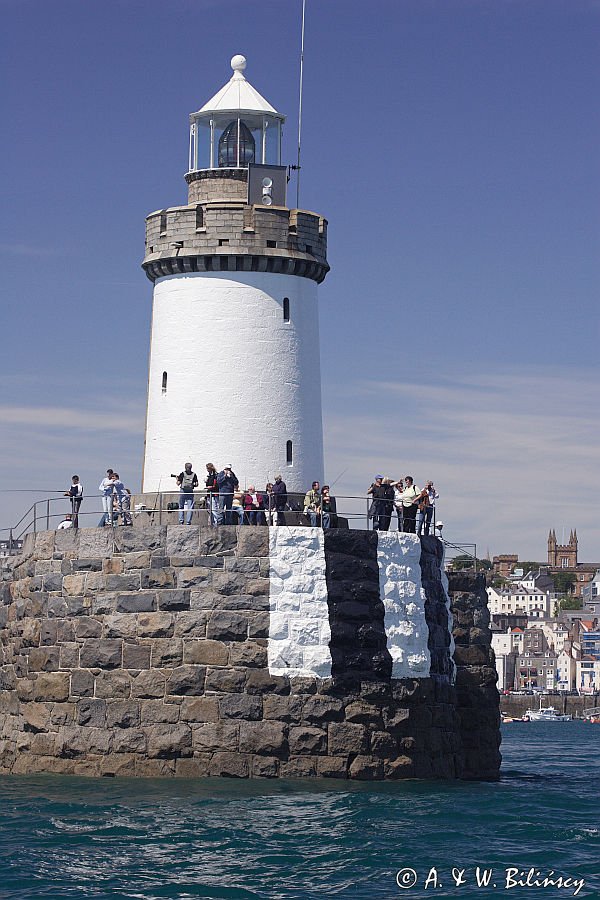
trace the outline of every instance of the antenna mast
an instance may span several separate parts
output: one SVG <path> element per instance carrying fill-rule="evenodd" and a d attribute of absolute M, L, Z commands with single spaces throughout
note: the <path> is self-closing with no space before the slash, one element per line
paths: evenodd
<path fill-rule="evenodd" d="M 300 72 L 299 95 L 298 135 L 297 172 L 297 190 L 296 207 L 299 208 L 300 182 L 300 168 L 301 146 L 302 109 L 303 83 L 304 38 L 305 32 L 305 6 L 306 0 L 302 0 L 302 14 L 301 37 Z"/>

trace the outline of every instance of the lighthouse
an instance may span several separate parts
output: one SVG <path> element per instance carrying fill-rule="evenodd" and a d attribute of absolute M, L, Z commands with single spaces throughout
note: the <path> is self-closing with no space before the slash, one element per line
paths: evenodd
<path fill-rule="evenodd" d="M 241 484 L 262 486 L 280 472 L 290 491 L 302 491 L 324 475 L 317 287 L 327 275 L 327 221 L 317 213 L 287 207 L 287 169 L 282 163 L 282 130 L 285 118 L 246 80 L 246 58 L 238 55 L 231 60 L 232 77 L 202 108 L 190 115 L 188 186 L 188 204 L 159 210 L 147 216 L 144 270 L 154 285 L 143 476 L 143 491 L 164 491 L 172 472 L 179 472 L 188 459 L 199 471 L 207 461 L 220 468 L 231 462 Z"/>

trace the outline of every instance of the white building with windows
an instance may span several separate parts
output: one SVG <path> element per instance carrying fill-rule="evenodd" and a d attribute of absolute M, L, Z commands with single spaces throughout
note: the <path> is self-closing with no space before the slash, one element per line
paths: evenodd
<path fill-rule="evenodd" d="M 570 650 L 565 648 L 558 653 L 557 660 L 556 687 L 560 692 L 567 692 L 575 689 L 577 670 L 577 662 Z"/>
<path fill-rule="evenodd" d="M 521 583 L 505 588 L 499 589 L 491 587 L 487 588 L 489 610 L 491 615 L 507 614 L 512 615 L 525 615 L 529 618 L 542 619 L 550 618 L 554 615 L 557 602 L 557 598 L 549 593 L 538 589 L 525 588 Z"/>
<path fill-rule="evenodd" d="M 583 655 L 582 658 L 576 661 L 576 687 L 580 694 L 591 695 L 600 693 L 600 660 L 590 655 Z"/>
<path fill-rule="evenodd" d="M 316 212 L 287 207 L 287 169 L 282 164 L 282 115 L 246 80 L 244 56 L 231 59 L 232 77 L 204 106 L 190 116 L 188 203 L 155 211 L 146 219 L 146 251 L 142 267 L 153 284 L 153 301 L 143 479 L 143 491 L 152 492 L 175 487 L 169 476 L 180 471 L 188 460 L 200 474 L 209 460 L 219 469 L 230 462 L 242 485 L 261 486 L 280 472 L 290 491 L 303 491 L 323 475 L 323 451 L 318 306 L 317 288 L 327 274 L 327 221 Z"/>

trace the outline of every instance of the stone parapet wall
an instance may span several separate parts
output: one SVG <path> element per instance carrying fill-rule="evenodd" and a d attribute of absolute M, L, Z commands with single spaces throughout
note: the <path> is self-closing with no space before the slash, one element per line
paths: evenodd
<path fill-rule="evenodd" d="M 329 269 L 327 261 L 327 221 L 316 213 L 273 206 L 248 205 L 240 199 L 225 199 L 158 210 L 147 217 L 144 268 L 151 281 L 163 275 L 200 271 L 269 271 L 306 277 L 321 282 Z M 240 182 L 225 180 L 224 184 L 237 186 Z"/>
<path fill-rule="evenodd" d="M 269 661 L 277 613 L 279 629 L 286 625 L 272 595 L 273 534 L 277 528 L 169 526 L 128 529 L 80 529 L 30 535 L 10 577 L 0 589 L 0 773 L 58 772 L 63 774 L 384 778 L 429 777 L 495 778 L 498 774 L 498 697 L 489 675 L 489 632 L 485 623 L 485 593 L 478 584 L 461 584 L 454 615 L 464 620 L 455 628 L 457 680 L 454 686 L 452 621 L 440 566 L 442 545 L 433 537 L 420 542 L 421 589 L 414 590 L 409 568 L 419 563 L 418 539 L 411 535 L 398 542 L 398 554 L 407 553 L 407 564 L 394 591 L 389 585 L 396 562 L 378 563 L 376 534 L 365 532 L 325 532 L 310 528 L 286 529 L 296 543 L 296 563 L 277 577 L 287 579 L 288 604 L 302 610 L 302 596 L 312 597 L 314 583 L 301 548 L 312 547 L 314 572 L 318 553 L 323 553 L 320 598 L 324 612 L 318 628 L 329 629 L 331 667 L 314 676 L 311 653 L 302 655 L 303 675 L 276 674 Z M 410 653 L 426 654 L 426 668 L 417 660 L 420 677 L 393 677 L 395 624 L 401 604 L 422 605 L 427 626 L 423 645 L 416 616 Z M 304 626 L 277 657 L 279 669 L 308 633 Z"/>

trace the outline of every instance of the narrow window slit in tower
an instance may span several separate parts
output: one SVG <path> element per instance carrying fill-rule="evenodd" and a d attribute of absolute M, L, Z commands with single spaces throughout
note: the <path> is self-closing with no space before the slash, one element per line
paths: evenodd
<path fill-rule="evenodd" d="M 160 235 L 162 235 L 166 234 L 167 230 L 167 217 L 166 213 L 161 213 L 160 218 Z"/>
<path fill-rule="evenodd" d="M 308 245 L 307 243 L 305 250 L 306 253 L 312 255 L 313 251 L 312 245 Z"/>
<path fill-rule="evenodd" d="M 286 443 L 286 463 L 289 467 L 293 465 L 293 448 L 292 441 L 288 440 Z"/>
<path fill-rule="evenodd" d="M 195 219 L 196 217 L 196 230 L 204 228 L 203 209 L 199 204 L 196 208 Z"/>
<path fill-rule="evenodd" d="M 266 243 L 267 248 L 276 248 L 277 246 L 277 241 L 275 240 L 267 240 Z"/>
<path fill-rule="evenodd" d="M 220 247 L 221 246 L 224 246 L 229 245 L 229 239 L 219 239 L 218 243 Z"/>
<path fill-rule="evenodd" d="M 165 393 L 167 392 L 167 373 L 165 370 L 162 374 L 162 392 Z"/>
<path fill-rule="evenodd" d="M 283 302 L 283 322 L 290 322 L 290 302 L 288 297 L 284 297 Z"/>

